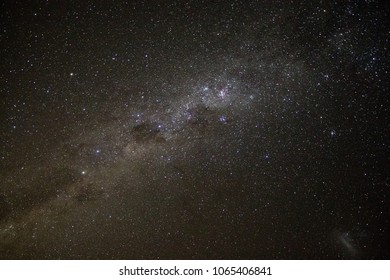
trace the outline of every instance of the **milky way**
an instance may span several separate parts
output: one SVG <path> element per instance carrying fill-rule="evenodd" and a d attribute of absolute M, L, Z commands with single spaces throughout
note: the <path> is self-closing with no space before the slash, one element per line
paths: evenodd
<path fill-rule="evenodd" d="M 352 259 L 389 258 L 389 227 L 388 188 L 388 149 L 389 35 L 389 7 L 376 1 L 335 3 L 325 2 L 302 3 L 257 1 L 161 1 L 128 3 L 124 1 L 102 4 L 86 1 L 63 4 L 43 2 L 35 6 L 7 0 L 2 4 L 2 26 L 0 186 L 0 259 Z"/>

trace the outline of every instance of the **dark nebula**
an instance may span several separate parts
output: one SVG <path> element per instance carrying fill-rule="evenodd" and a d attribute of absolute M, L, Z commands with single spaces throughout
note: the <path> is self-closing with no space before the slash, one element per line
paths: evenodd
<path fill-rule="evenodd" d="M 388 259 L 390 255 L 389 163 L 390 11 L 386 1 L 96 1 L 32 1 L 1 1 L 1 38 L 0 209 L 0 259 Z"/>

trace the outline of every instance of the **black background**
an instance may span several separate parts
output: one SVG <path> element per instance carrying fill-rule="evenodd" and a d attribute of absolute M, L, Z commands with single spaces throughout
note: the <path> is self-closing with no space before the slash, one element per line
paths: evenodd
<path fill-rule="evenodd" d="M 389 144 L 389 5 L 382 1 L 30 1 L 1 1 L 1 45 L 0 192 L 0 258 L 7 259 L 359 259 L 389 259 Z"/>

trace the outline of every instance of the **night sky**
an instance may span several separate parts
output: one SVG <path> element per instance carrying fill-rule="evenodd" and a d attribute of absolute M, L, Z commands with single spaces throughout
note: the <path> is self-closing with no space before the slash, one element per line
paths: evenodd
<path fill-rule="evenodd" d="M 7 1 L 1 1 L 0 130 L 0 259 L 377 259 L 390 258 L 389 158 L 390 12 L 388 1 L 180 1 Z"/>

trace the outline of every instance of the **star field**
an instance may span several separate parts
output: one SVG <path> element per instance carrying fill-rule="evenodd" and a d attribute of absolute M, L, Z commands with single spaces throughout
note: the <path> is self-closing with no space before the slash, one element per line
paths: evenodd
<path fill-rule="evenodd" d="M 0 193 L 0 259 L 378 259 L 389 258 L 389 142 L 389 5 L 383 1 L 237 1 L 76 1 L 27 3 L 23 1 L 3 1 L 1 5 L 1 54 Z"/>

